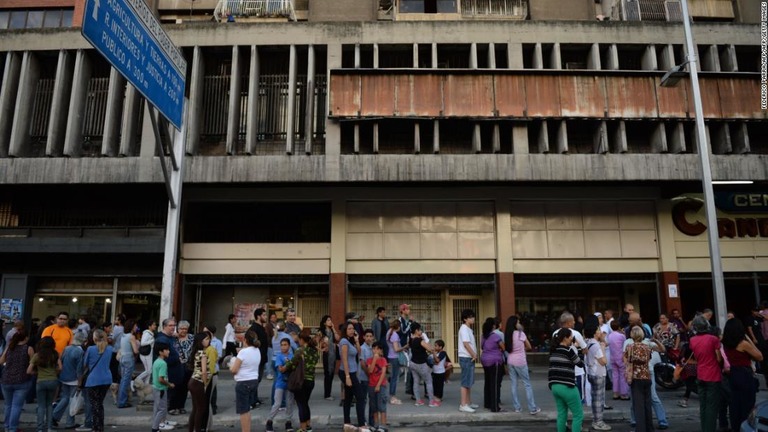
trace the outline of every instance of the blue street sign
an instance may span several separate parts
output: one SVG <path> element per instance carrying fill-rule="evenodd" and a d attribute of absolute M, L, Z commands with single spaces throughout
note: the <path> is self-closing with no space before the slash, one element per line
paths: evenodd
<path fill-rule="evenodd" d="M 87 0 L 83 19 L 82 34 L 125 78 L 177 128 L 181 130 L 184 98 L 185 78 L 187 64 L 180 51 L 172 42 L 158 21 L 143 0 Z"/>

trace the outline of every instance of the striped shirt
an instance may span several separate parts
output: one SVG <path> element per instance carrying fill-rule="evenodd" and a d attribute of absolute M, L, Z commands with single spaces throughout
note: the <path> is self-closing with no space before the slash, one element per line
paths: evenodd
<path fill-rule="evenodd" d="M 562 384 L 571 387 L 575 387 L 575 377 L 574 366 L 584 367 L 584 363 L 578 356 L 576 352 L 567 347 L 561 345 L 557 347 L 555 351 L 550 354 L 550 362 L 548 374 L 548 379 L 550 390 L 553 384 Z"/>

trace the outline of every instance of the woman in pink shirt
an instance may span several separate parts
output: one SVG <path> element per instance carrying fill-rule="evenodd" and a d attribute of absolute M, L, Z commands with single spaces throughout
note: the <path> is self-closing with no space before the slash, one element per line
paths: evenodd
<path fill-rule="evenodd" d="M 504 336 L 505 348 L 508 354 L 507 359 L 508 371 L 511 381 L 511 393 L 515 412 L 521 412 L 522 410 L 517 391 L 517 379 L 521 380 L 525 388 L 528 408 L 530 415 L 536 415 L 542 410 L 536 406 L 530 381 L 526 355 L 526 351 L 530 350 L 531 346 L 520 324 L 517 316 L 512 315 L 508 319 L 506 323 Z"/>
<path fill-rule="evenodd" d="M 623 347 L 626 337 L 623 331 L 619 331 L 620 327 L 618 320 L 612 320 L 611 325 L 612 331 L 607 338 L 611 364 L 613 399 L 629 400 L 629 387 L 625 379 L 625 364 L 623 358 Z"/>

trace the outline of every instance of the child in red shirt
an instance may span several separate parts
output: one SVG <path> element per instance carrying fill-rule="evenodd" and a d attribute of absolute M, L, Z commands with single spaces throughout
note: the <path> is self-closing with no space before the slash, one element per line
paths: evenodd
<path fill-rule="evenodd" d="M 386 414 L 386 407 L 389 395 L 388 388 L 388 383 L 386 379 L 386 372 L 388 363 L 383 354 L 383 347 L 381 343 L 377 341 L 372 344 L 373 356 L 366 361 L 369 380 L 369 401 L 374 423 L 374 430 L 387 432 L 385 427 L 387 423 Z"/>

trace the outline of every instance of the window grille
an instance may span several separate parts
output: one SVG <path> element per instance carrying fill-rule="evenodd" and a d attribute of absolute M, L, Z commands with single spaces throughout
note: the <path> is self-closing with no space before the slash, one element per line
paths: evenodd
<path fill-rule="evenodd" d="M 461 0 L 461 8 L 462 16 L 467 18 L 476 17 L 513 17 L 521 19 L 525 19 L 528 15 L 528 4 L 527 0 Z"/>

